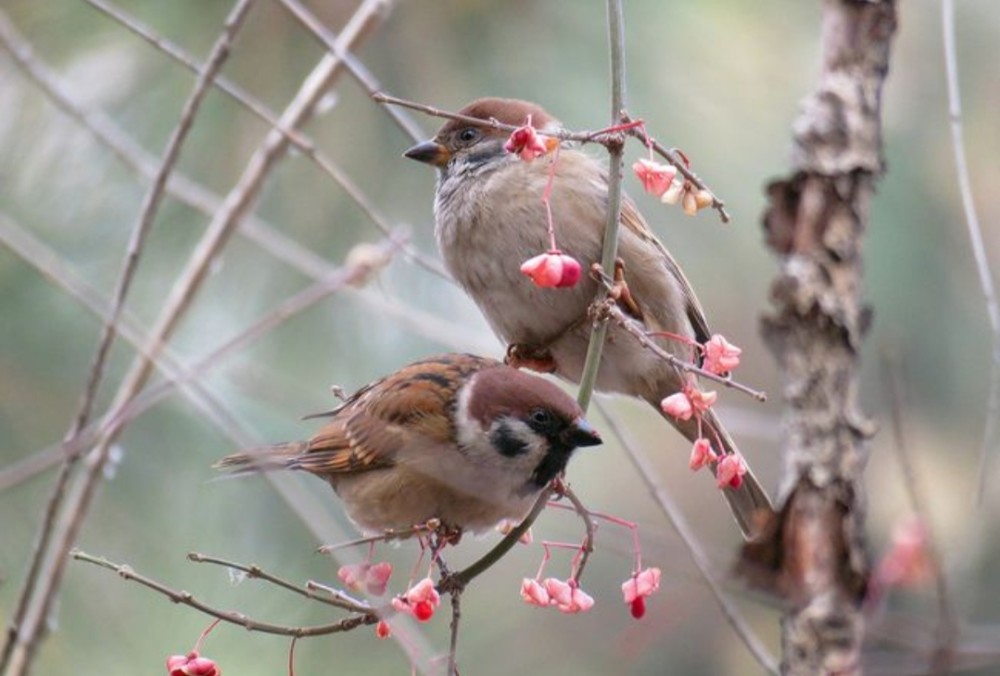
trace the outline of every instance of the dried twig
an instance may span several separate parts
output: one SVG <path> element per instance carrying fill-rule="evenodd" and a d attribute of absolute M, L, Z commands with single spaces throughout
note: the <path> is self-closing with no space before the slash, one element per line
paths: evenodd
<path fill-rule="evenodd" d="M 978 504 L 982 504 L 988 472 L 989 453 L 997 444 L 997 435 L 1000 430 L 1000 307 L 972 191 L 970 175 L 964 147 L 960 88 L 955 44 L 954 5 L 953 0 L 942 0 L 942 22 L 944 55 L 948 94 L 948 103 L 952 142 L 956 165 L 956 178 L 958 182 L 967 228 L 992 335 L 992 347 L 989 395 L 985 416 L 976 500 Z"/>
<path fill-rule="evenodd" d="M 725 208 L 725 203 L 717 197 L 714 193 L 700 177 L 690 169 L 688 161 L 678 153 L 675 149 L 667 148 L 653 138 L 647 136 L 644 129 L 627 127 L 624 132 L 630 136 L 648 144 L 654 151 L 678 169 L 679 173 L 696 187 L 709 193 L 712 198 L 712 206 L 718 213 L 723 222 L 728 224 L 731 220 L 731 216 Z M 628 115 L 622 115 L 622 123 L 626 125 L 634 120 Z"/>
<path fill-rule="evenodd" d="M 219 609 L 204 603 L 188 592 L 173 589 L 157 581 L 136 572 L 128 565 L 114 563 L 104 558 L 94 556 L 75 549 L 70 554 L 73 559 L 96 565 L 115 572 L 125 580 L 136 582 L 165 596 L 173 602 L 191 607 L 201 612 L 226 622 L 240 626 L 249 631 L 295 637 L 297 638 L 323 636 L 352 630 L 360 626 L 376 624 L 380 618 L 378 613 L 374 611 L 364 612 L 331 624 L 299 627 L 275 624 L 259 621 L 237 612 Z"/>
<path fill-rule="evenodd" d="M 596 528 L 590 512 L 568 484 L 563 484 L 560 491 L 571 503 L 572 508 L 583 521 L 585 529 L 584 539 L 580 547 L 580 554 L 576 564 L 574 577 L 578 582 L 581 578 L 591 555 L 594 550 Z"/>
<path fill-rule="evenodd" d="M 724 377 L 701 368 L 690 362 L 678 358 L 661 347 L 652 339 L 641 325 L 627 317 L 616 303 L 602 301 L 595 305 L 595 314 L 605 317 L 613 321 L 638 340 L 643 347 L 650 350 L 660 358 L 666 360 L 676 369 L 693 373 L 697 375 L 748 395 L 760 402 L 765 402 L 767 398 L 766 393 L 749 387 L 729 377 Z"/>
<path fill-rule="evenodd" d="M 97 318 L 102 319 L 110 313 L 110 303 L 101 293 L 75 272 L 71 264 L 38 239 L 30 231 L 0 212 L 0 242 L 78 301 Z M 22 482 L 56 465 L 64 458 L 62 443 L 32 453 L 23 460 L 0 471 L 0 491 Z M 231 437 L 239 437 L 237 430 L 241 427 L 225 404 L 199 382 L 191 381 L 182 391 L 207 418 Z M 125 311 L 117 321 L 117 333 L 139 352 L 143 350 L 148 340 L 138 321 Z M 169 378 L 176 378 L 185 370 L 182 362 L 168 348 L 155 358 L 156 367 Z M 77 444 L 85 445 L 94 441 L 97 427 L 95 423 L 85 427 Z"/>
<path fill-rule="evenodd" d="M 247 565 L 191 551 L 187 556 L 188 560 L 195 563 L 203 563 L 216 565 L 246 573 L 249 578 L 260 579 L 309 599 L 356 613 L 371 613 L 375 610 L 368 604 L 351 598 L 342 592 L 336 594 L 329 597 L 315 595 L 309 585 L 302 587 L 268 572 L 256 565 Z"/>
<path fill-rule="evenodd" d="M 549 136 L 563 140 L 585 143 L 599 143 L 609 148 L 622 142 L 619 134 L 625 134 L 642 142 L 644 146 L 648 144 L 654 151 L 678 169 L 679 173 L 696 187 L 708 192 L 712 198 L 712 206 L 719 214 L 721 220 L 726 223 L 731 222 L 731 216 L 725 208 L 725 202 L 718 198 L 703 180 L 690 167 L 688 162 L 674 149 L 668 148 L 646 135 L 643 121 L 632 118 L 624 109 L 619 110 L 613 123 L 613 132 L 605 129 L 593 131 L 547 130 L 537 130 L 540 135 Z M 471 125 L 506 131 L 514 131 L 518 126 L 503 123 L 493 118 L 486 120 L 449 111 L 426 104 L 394 96 L 384 92 L 375 92 L 371 95 L 373 100 L 388 107 L 401 107 L 419 111 L 430 116 L 463 122 Z"/>

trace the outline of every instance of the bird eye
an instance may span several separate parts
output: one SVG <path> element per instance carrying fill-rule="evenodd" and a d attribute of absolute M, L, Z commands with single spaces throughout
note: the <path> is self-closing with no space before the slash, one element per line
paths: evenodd
<path fill-rule="evenodd" d="M 458 139 L 464 143 L 470 143 L 478 139 L 481 134 L 480 130 L 474 127 L 469 127 L 462 130 L 459 134 Z"/>
<path fill-rule="evenodd" d="M 531 422 L 540 427 L 546 427 L 552 424 L 553 420 L 552 414 L 547 409 L 536 409 L 530 413 Z"/>

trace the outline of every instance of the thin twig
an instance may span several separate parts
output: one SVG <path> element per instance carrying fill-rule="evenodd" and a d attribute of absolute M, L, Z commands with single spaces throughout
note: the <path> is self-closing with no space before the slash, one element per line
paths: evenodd
<path fill-rule="evenodd" d="M 679 154 L 675 149 L 667 148 L 653 138 L 647 136 L 644 129 L 626 127 L 625 133 L 641 141 L 644 145 L 648 143 L 656 153 L 665 159 L 681 173 L 685 178 L 698 188 L 706 191 L 711 195 L 712 201 L 711 205 L 719 214 L 721 220 L 725 223 L 731 222 L 731 216 L 725 208 L 725 203 L 719 199 L 701 178 L 691 170 L 686 159 Z M 622 115 L 622 123 L 627 124 L 634 120 L 626 114 Z"/>
<path fill-rule="evenodd" d="M 452 615 L 450 625 L 450 637 L 447 670 L 448 676 L 458 676 L 457 661 L 457 649 L 459 630 L 461 615 L 461 599 L 462 591 L 461 587 L 450 590 L 451 605 Z"/>
<path fill-rule="evenodd" d="M 338 550 L 380 542 L 388 542 L 410 538 L 415 535 L 430 533 L 440 527 L 440 522 L 433 518 L 430 522 L 413 526 L 413 527 L 396 531 L 389 530 L 377 535 L 363 537 L 340 543 L 328 545 L 323 545 L 317 548 L 317 553 L 328 554 Z"/>
<path fill-rule="evenodd" d="M 0 15 L 0 45 L 8 51 L 27 77 L 33 81 L 57 107 L 95 136 L 96 140 L 107 146 L 116 157 L 135 172 L 151 179 L 157 171 L 156 160 L 110 118 L 100 110 L 92 109 L 74 98 L 65 84 L 49 69 L 34 57 L 29 46 Z M 249 214 L 241 226 L 239 233 L 271 255 L 316 280 L 328 275 L 334 268 L 332 264 L 255 215 Z M 350 294 L 363 296 L 364 302 L 376 305 L 378 309 L 406 322 L 432 339 L 447 345 L 454 344 L 450 338 L 458 334 L 458 325 L 442 325 L 442 319 L 423 314 L 411 307 L 389 302 L 367 289 L 351 289 Z M 210 216 L 222 206 L 222 198 L 199 183 L 175 171 L 167 185 L 169 194 L 197 211 Z M 447 277 L 438 263 L 434 262 L 438 274 Z M 462 349 L 470 349 L 467 338 Z M 420 253 L 420 258 L 427 262 L 429 258 Z M 408 257 L 413 258 L 413 250 L 409 249 Z"/>
<path fill-rule="evenodd" d="M 637 139 L 678 169 L 682 176 L 696 187 L 710 193 L 712 200 L 712 206 L 719 214 L 721 220 L 725 223 L 731 222 L 731 216 L 725 208 L 725 204 L 690 167 L 688 162 L 676 149 L 668 148 L 646 134 L 643 121 L 633 118 L 622 109 L 613 124 L 614 131 L 602 130 L 591 131 L 549 130 L 537 130 L 538 134 L 563 140 L 584 143 L 597 143 L 610 147 L 621 142 L 620 134 L 623 133 L 630 137 Z M 445 110 L 426 104 L 398 97 L 382 92 L 376 92 L 371 95 L 373 100 L 388 107 L 402 107 L 422 112 L 430 116 L 462 122 L 470 125 L 506 131 L 515 131 L 517 126 L 500 122 L 493 117 L 487 120 Z"/>
<path fill-rule="evenodd" d="M 216 82 L 218 88 L 281 134 L 306 157 L 312 161 L 351 197 L 379 231 L 386 235 L 394 228 L 388 220 L 343 169 L 330 157 L 320 151 L 312 140 L 301 132 L 287 126 L 274 112 L 233 84 L 223 79 Z M 184 51 L 122 11 L 109 5 L 102 0 L 84 0 L 187 68 L 197 71 L 199 67 L 193 58 L 187 55 Z M 405 252 L 407 258 L 434 275 L 451 280 L 449 276 L 437 261 L 423 254 L 417 249 L 408 247 Z"/>
<path fill-rule="evenodd" d="M 976 497 L 977 504 L 982 505 L 988 473 L 989 452 L 997 443 L 997 435 L 1000 430 L 1000 307 L 972 191 L 970 175 L 964 147 L 960 88 L 955 43 L 954 10 L 953 0 L 942 0 L 942 20 L 944 56 L 948 93 L 948 103 L 952 142 L 956 165 L 956 173 L 971 246 L 974 257 L 992 334 L 992 354 L 989 396 L 986 410 Z"/>
<path fill-rule="evenodd" d="M 190 71 L 197 74 L 201 71 L 201 67 L 194 58 L 177 45 L 155 31 L 121 9 L 103 0 L 82 0 Z M 259 100 L 225 77 L 219 76 L 214 79 L 212 85 L 230 97 L 263 121 L 289 138 L 292 143 L 305 152 L 316 147 L 310 138 L 301 131 L 283 126 L 275 113 Z"/>
<path fill-rule="evenodd" d="M 464 586 L 499 560 L 511 549 L 530 528 L 554 493 L 551 485 L 541 492 L 528 515 L 496 545 L 478 560 L 463 570 L 452 575 L 456 583 Z M 608 22 L 611 47 L 612 95 L 612 124 L 616 123 L 624 104 L 623 98 L 625 73 L 624 60 L 624 38 L 621 0 L 608 0 Z M 609 182 L 608 222 L 606 227 L 602 255 L 602 263 L 607 263 L 607 269 L 611 269 L 617 255 L 618 231 L 620 221 L 622 146 L 620 141 L 608 146 L 611 159 Z M 593 392 L 606 330 L 606 322 L 601 322 L 592 332 L 578 392 L 578 402 L 585 411 Z M 389 97 L 374 97 L 389 102 Z M 601 295 L 606 293 L 602 288 Z"/>
<path fill-rule="evenodd" d="M 275 0 L 285 9 L 305 28 L 319 40 L 329 51 L 343 62 L 351 75 L 371 97 L 382 88 L 377 79 L 360 60 L 350 53 L 350 48 L 339 43 L 332 34 L 309 9 L 296 0 Z M 422 138 L 422 131 L 412 118 L 396 110 L 386 109 L 386 111 L 401 130 L 415 141 Z"/>
<path fill-rule="evenodd" d="M 912 511 L 917 517 L 926 536 L 926 550 L 932 561 L 938 605 L 938 621 L 935 636 L 936 648 L 933 653 L 931 673 L 942 674 L 950 673 L 954 654 L 954 643 L 958 636 L 958 621 L 945 573 L 941 551 L 928 512 L 927 495 L 919 479 L 907 439 L 904 421 L 904 390 L 901 380 L 901 365 L 890 353 L 884 353 L 882 361 L 883 378 L 889 399 L 895 451 L 902 473 L 903 482 Z"/>
<path fill-rule="evenodd" d="M 81 432 L 89 421 L 100 382 L 103 378 L 106 360 L 116 334 L 117 324 L 139 263 L 146 239 L 151 229 L 169 177 L 196 115 L 213 79 L 228 57 L 232 43 L 255 0 L 238 0 L 229 14 L 192 91 L 182 110 L 180 118 L 169 139 L 158 171 L 144 199 L 139 218 L 131 233 L 124 262 L 113 293 L 111 309 L 103 324 L 102 332 L 77 411 L 63 444 L 65 459 L 47 503 L 27 574 L 21 589 L 17 607 L 0 662 L 0 673 L 11 663 L 10 676 L 28 672 L 39 636 L 39 621 L 23 626 L 45 558 L 52 541 L 52 532 L 81 448 L 78 443 Z M 41 614 L 47 613 L 49 600 L 42 595 Z"/>
<path fill-rule="evenodd" d="M 768 399 L 765 392 L 756 390 L 729 377 L 724 377 L 701 368 L 690 362 L 685 361 L 668 352 L 661 347 L 647 334 L 646 330 L 626 316 L 619 306 L 612 302 L 602 302 L 595 306 L 596 314 L 605 316 L 613 321 L 639 341 L 642 346 L 651 351 L 659 357 L 669 362 L 674 368 L 693 373 L 700 377 L 716 382 L 724 386 L 746 394 L 760 402 L 764 402 Z"/>
<path fill-rule="evenodd" d="M 384 92 L 379 91 L 372 93 L 371 98 L 376 102 L 389 107 L 401 107 L 418 111 L 433 117 L 463 122 L 475 126 L 512 132 L 520 127 L 502 122 L 494 118 L 484 119 L 453 112 L 415 101 L 394 96 Z M 584 143 L 620 143 L 621 139 L 619 131 L 609 132 L 604 129 L 592 131 L 573 131 L 564 129 L 552 130 L 543 130 L 539 129 L 535 131 L 540 135 L 555 138 L 566 141 L 572 141 Z"/>
<path fill-rule="evenodd" d="M 339 268 L 332 274 L 291 296 L 271 309 L 252 324 L 215 348 L 186 368 L 182 373 L 148 388 L 107 416 L 102 425 L 102 434 L 108 435 L 111 430 L 119 429 L 135 417 L 166 397 L 177 387 L 203 377 L 214 368 L 220 365 L 230 356 L 242 350 L 267 333 L 321 300 L 369 274 L 368 266 L 365 262 Z M 382 242 L 378 247 L 382 253 L 389 255 L 400 246 L 401 237 L 398 233 L 396 238 Z"/>
<path fill-rule="evenodd" d="M 729 625 L 746 646 L 753 657 L 768 673 L 778 674 L 777 661 L 766 648 L 711 572 L 711 566 L 706 555 L 683 514 L 664 485 L 659 481 L 656 470 L 642 451 L 635 445 L 622 424 L 601 402 L 597 400 L 596 405 L 614 436 L 625 451 L 652 496 L 683 542 L 693 562 L 711 591 Z"/>
<path fill-rule="evenodd" d="M 309 599 L 356 613 L 369 613 L 375 611 L 369 604 L 349 598 L 346 594 L 339 593 L 331 597 L 321 597 L 314 594 L 308 585 L 304 587 L 293 583 L 270 573 L 255 565 L 248 565 L 202 554 L 197 552 L 190 552 L 187 556 L 188 560 L 195 563 L 206 563 L 244 572 L 249 578 L 260 579 Z"/>
<path fill-rule="evenodd" d="M 583 521 L 585 528 L 585 533 L 583 541 L 580 546 L 580 553 L 574 572 L 574 579 L 578 581 L 582 578 L 583 573 L 589 559 L 594 550 L 596 528 L 590 512 L 569 485 L 563 484 L 561 493 L 571 502 L 572 508 Z"/>
<path fill-rule="evenodd" d="M 96 565 L 115 572 L 125 580 L 136 582 L 165 596 L 174 603 L 185 605 L 223 621 L 240 626 L 249 631 L 295 637 L 299 638 L 321 636 L 352 630 L 360 626 L 376 624 L 379 620 L 379 614 L 374 610 L 356 615 L 334 623 L 302 627 L 287 626 L 258 621 L 241 613 L 219 609 L 202 602 L 188 592 L 173 589 L 157 581 L 136 572 L 128 565 L 114 563 L 102 557 L 96 557 L 75 549 L 69 554 L 73 559 Z"/>
<path fill-rule="evenodd" d="M 28 230 L 0 211 L 0 244 L 4 245 L 82 304 L 84 308 L 100 319 L 109 315 L 110 302 L 77 273 L 69 262 L 39 240 Z M 60 443 L 30 454 L 27 458 L 0 471 L 0 492 L 58 464 L 65 457 Z M 221 401 L 199 382 L 193 381 L 182 389 L 183 394 L 212 422 L 231 437 L 240 435 L 235 431 L 240 427 L 236 418 Z M 144 349 L 147 339 L 137 320 L 125 311 L 117 322 L 117 333 L 139 352 Z M 185 371 L 182 361 L 166 348 L 155 360 L 158 369 L 169 378 L 177 377 Z M 93 443 L 98 425 L 90 424 L 84 430 L 78 443 L 84 445 Z"/>
<path fill-rule="evenodd" d="M 606 270 L 612 269 L 617 257 L 619 232 L 621 216 L 622 188 L 623 144 L 620 136 L 616 135 L 616 142 L 606 145 L 609 155 L 608 192 L 608 208 L 602 248 L 601 265 Z M 607 0 L 607 14 L 610 51 L 611 81 L 611 125 L 618 124 L 625 109 L 625 71 L 623 10 L 621 0 Z M 598 320 L 593 325 L 580 380 L 580 385 L 577 398 L 581 407 L 586 412 L 596 383 L 608 327 L 606 321 Z M 600 296 L 607 297 L 607 290 L 601 289 Z"/>

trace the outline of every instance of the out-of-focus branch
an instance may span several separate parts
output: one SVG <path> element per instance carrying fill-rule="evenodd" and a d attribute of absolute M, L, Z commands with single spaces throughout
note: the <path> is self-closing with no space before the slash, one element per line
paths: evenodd
<path fill-rule="evenodd" d="M 992 353 L 989 395 L 986 410 L 976 497 L 977 503 L 982 504 L 988 472 L 989 453 L 998 443 L 997 435 L 1000 430 L 1000 306 L 972 191 L 970 175 L 964 147 L 960 88 L 955 43 L 954 10 L 953 0 L 942 0 L 942 22 L 944 55 L 948 94 L 949 115 L 953 149 L 956 163 L 956 174 L 972 250 L 992 334 Z"/>
<path fill-rule="evenodd" d="M 904 417 L 904 392 L 902 384 L 902 366 L 891 355 L 883 357 L 883 374 L 889 399 L 895 451 L 902 471 L 903 483 L 913 512 L 919 520 L 920 526 L 926 534 L 926 548 L 932 561 L 938 604 L 937 630 L 935 634 L 935 646 L 930 673 L 941 674 L 950 673 L 953 663 L 955 643 L 958 636 L 958 622 L 945 573 L 941 552 L 929 514 L 927 497 L 917 473 L 907 439 Z"/>
<path fill-rule="evenodd" d="M 863 235 L 869 220 L 875 182 L 883 171 L 881 95 L 889 65 L 890 45 L 896 29 L 896 0 L 824 0 L 822 7 L 822 63 L 818 89 L 804 101 L 796 121 L 791 175 L 770 184 L 764 222 L 768 245 L 779 258 L 779 271 L 770 291 L 775 310 L 763 320 L 764 339 L 780 366 L 786 403 L 782 508 L 762 539 L 745 545 L 741 570 L 751 582 L 785 598 L 789 608 L 782 622 L 783 674 L 858 674 L 861 668 L 860 653 L 865 624 L 861 607 L 868 576 L 862 473 L 873 426 L 858 408 L 859 350 L 870 321 L 870 310 L 863 303 Z"/>
<path fill-rule="evenodd" d="M 210 84 L 228 57 L 234 39 L 255 0 L 238 0 L 226 20 L 224 28 L 218 37 L 174 128 L 151 186 L 144 199 L 139 218 L 130 235 L 124 262 L 113 293 L 110 311 L 104 321 L 101 335 L 76 414 L 64 439 L 63 448 L 65 459 L 46 507 L 36 543 L 0 661 L 0 671 L 15 676 L 28 671 L 41 635 L 39 621 L 24 623 L 36 591 L 36 586 L 44 558 L 52 541 L 52 534 L 56 519 L 66 494 L 66 489 L 82 448 L 78 441 L 92 414 L 94 401 L 104 373 L 106 360 L 117 331 L 119 319 L 146 242 L 164 193 L 164 189 Z M 41 595 L 40 616 L 45 615 L 51 602 L 48 595 Z"/>

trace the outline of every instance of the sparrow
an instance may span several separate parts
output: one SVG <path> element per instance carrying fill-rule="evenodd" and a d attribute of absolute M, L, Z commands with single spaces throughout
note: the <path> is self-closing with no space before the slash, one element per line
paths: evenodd
<path fill-rule="evenodd" d="M 241 472 L 280 469 L 303 470 L 327 480 L 341 499 L 348 517 L 364 532 L 374 534 L 404 531 L 436 519 L 447 533 L 482 532 L 506 521 L 519 522 L 527 515 L 541 491 L 562 472 L 576 447 L 599 445 L 602 438 L 584 418 L 580 405 L 553 383 L 491 359 L 469 354 L 447 354 L 415 362 L 358 390 L 339 407 L 323 415 L 331 418 L 310 440 L 278 444 L 229 455 L 216 464 L 217 468 Z"/>
<path fill-rule="evenodd" d="M 582 262 L 584 269 L 600 261 L 608 203 L 608 179 L 605 167 L 578 147 L 561 140 L 559 149 L 527 163 L 504 148 L 510 132 L 493 127 L 450 119 L 432 139 L 406 150 L 404 156 L 436 167 L 435 234 L 447 270 L 476 303 L 497 335 L 508 344 L 512 363 L 552 371 L 573 382 L 579 382 L 591 333 L 588 308 L 598 293 L 597 281 L 585 277 L 571 288 L 540 288 L 520 272 L 520 263 L 550 248 L 543 195 L 555 165 L 550 201 L 553 221 L 562 251 Z M 622 202 L 618 255 L 621 260 L 630 297 L 630 321 L 639 321 L 646 332 L 666 332 L 704 344 L 711 336 L 702 307 L 680 267 L 651 229 L 627 195 Z M 660 401 L 685 387 L 685 377 L 619 326 L 610 325 L 596 384 L 598 390 L 639 397 L 652 405 L 690 441 L 706 436 L 718 452 L 737 453 L 734 441 L 710 409 L 698 420 L 677 420 L 661 412 Z M 460 115 L 517 126 L 529 124 L 541 132 L 558 132 L 561 123 L 536 104 L 516 99 L 481 98 L 460 109 Z M 748 471 L 738 488 L 727 487 L 722 491 L 744 536 L 751 537 L 774 509 L 757 479 Z M 668 338 L 655 339 L 662 348 L 686 362 L 691 360 L 691 346 Z"/>

